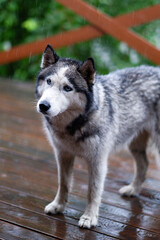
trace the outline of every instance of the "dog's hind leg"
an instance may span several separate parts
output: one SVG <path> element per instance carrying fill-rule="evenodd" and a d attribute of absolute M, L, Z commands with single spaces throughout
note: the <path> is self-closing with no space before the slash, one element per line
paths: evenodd
<path fill-rule="evenodd" d="M 74 161 L 74 157 L 69 154 L 66 152 L 61 151 L 57 156 L 58 177 L 58 190 L 55 199 L 49 204 L 45 207 L 45 213 L 50 214 L 54 214 L 59 213 L 63 211 L 67 202 L 68 197 L 68 193 L 71 187 L 72 175 L 73 165 Z"/>
<path fill-rule="evenodd" d="M 146 132 L 145 130 L 137 136 L 131 143 L 129 147 L 132 154 L 134 158 L 135 162 L 135 170 L 133 179 L 131 184 L 123 187 L 119 190 L 120 194 L 127 196 L 134 196 L 140 192 L 142 183 L 143 183 L 145 179 L 146 173 L 148 166 L 148 161 L 146 153 L 146 148 L 149 136 L 148 132 Z"/>

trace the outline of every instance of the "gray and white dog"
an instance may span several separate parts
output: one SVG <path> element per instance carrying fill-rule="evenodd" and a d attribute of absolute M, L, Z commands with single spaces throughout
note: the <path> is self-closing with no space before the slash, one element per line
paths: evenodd
<path fill-rule="evenodd" d="M 79 221 L 79 226 L 87 228 L 97 225 L 99 208 L 107 169 L 107 160 L 110 153 L 114 150 L 127 145 L 134 157 L 135 163 L 135 171 L 133 180 L 131 184 L 120 189 L 121 194 L 129 196 L 138 194 L 145 178 L 148 162 L 146 154 L 146 145 L 150 136 L 160 151 L 160 67 L 143 66 L 115 71 L 107 75 L 101 76 L 96 73 L 94 62 L 92 58 L 89 58 L 83 62 L 67 58 L 60 58 L 49 44 L 43 54 L 40 71 L 37 78 L 36 92 L 38 101 L 37 104 L 37 111 L 43 114 L 43 124 L 50 143 L 54 150 L 56 157 L 58 172 L 58 190 L 55 199 L 45 207 L 45 213 L 55 214 L 63 211 L 68 198 L 68 194 L 71 184 L 73 164 L 75 156 L 85 159 L 88 165 L 89 182 L 88 191 L 88 203 L 84 212 Z"/>

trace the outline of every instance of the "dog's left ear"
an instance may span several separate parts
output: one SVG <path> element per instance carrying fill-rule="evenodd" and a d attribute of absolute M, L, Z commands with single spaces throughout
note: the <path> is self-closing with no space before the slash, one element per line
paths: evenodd
<path fill-rule="evenodd" d="M 96 71 L 94 62 L 93 58 L 89 58 L 87 59 L 82 63 L 78 69 L 78 70 L 82 76 L 87 82 L 89 85 L 93 85 L 94 83 L 94 79 Z"/>
<path fill-rule="evenodd" d="M 59 56 L 57 55 L 52 47 L 53 46 L 48 45 L 47 46 L 44 51 L 41 62 L 41 69 L 43 69 L 57 62 L 59 58 Z"/>

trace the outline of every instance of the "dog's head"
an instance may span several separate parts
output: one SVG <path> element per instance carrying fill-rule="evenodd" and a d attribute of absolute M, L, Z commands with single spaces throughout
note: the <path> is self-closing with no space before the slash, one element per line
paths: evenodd
<path fill-rule="evenodd" d="M 87 97 L 91 94 L 95 76 L 95 68 L 93 59 L 89 58 L 83 62 L 78 61 L 67 58 L 61 58 L 58 56 L 50 45 L 48 45 L 45 50 L 42 57 L 41 66 L 41 70 L 37 76 L 36 93 L 38 101 L 37 104 L 37 111 L 41 113 L 52 117 L 56 116 L 61 113 L 65 112 L 67 110 L 74 111 L 78 109 L 83 109 L 86 107 L 89 97 Z"/>

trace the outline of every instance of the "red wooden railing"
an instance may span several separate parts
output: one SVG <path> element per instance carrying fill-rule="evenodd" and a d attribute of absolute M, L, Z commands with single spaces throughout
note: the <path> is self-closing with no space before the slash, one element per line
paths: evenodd
<path fill-rule="evenodd" d="M 89 26 L 85 26 L 78 29 L 73 30 L 55 35 L 38 41 L 13 47 L 12 49 L 8 51 L 0 52 L 0 64 L 4 64 L 16 61 L 29 56 L 41 53 L 44 49 L 48 43 L 52 44 L 55 49 L 66 46 L 92 39 L 93 38 L 99 37 L 105 34 L 109 34 L 114 37 L 121 41 L 126 42 L 130 47 L 134 48 L 138 52 L 152 61 L 157 64 L 160 64 L 160 51 L 145 39 L 141 37 L 137 34 L 130 30 L 128 28 L 133 26 L 146 23 L 160 18 L 160 4 L 123 15 L 112 18 L 106 15 L 99 11 L 94 7 L 81 0 L 57 0 L 58 2 L 71 9 L 78 14 L 87 20 L 93 25 Z"/>

